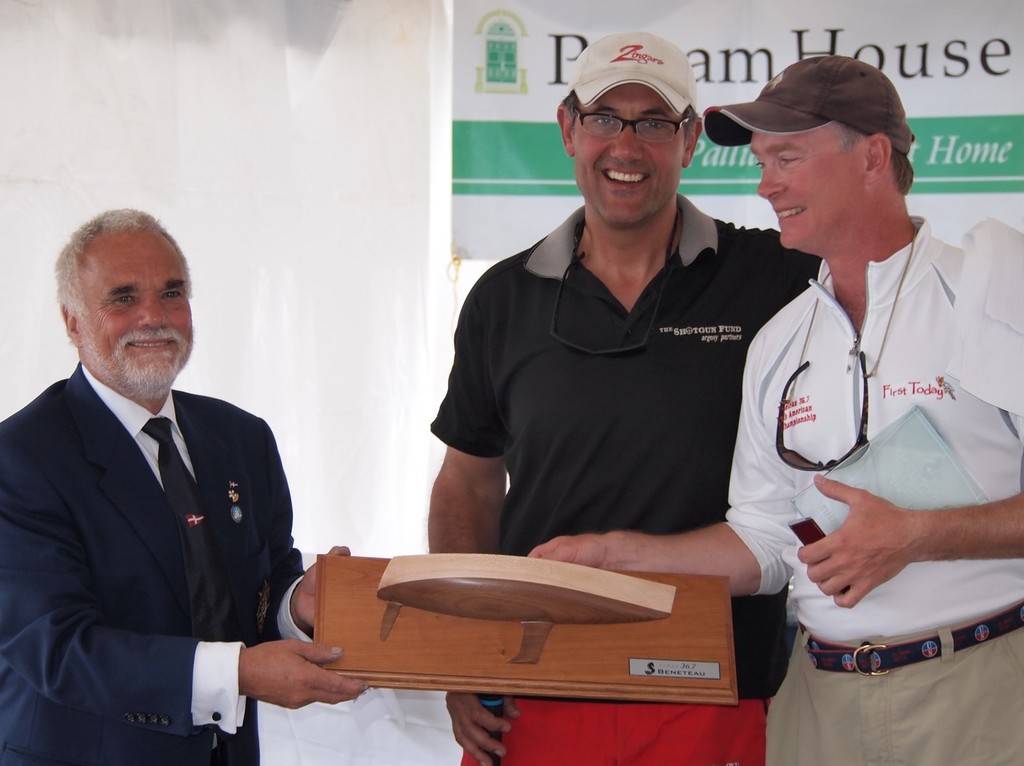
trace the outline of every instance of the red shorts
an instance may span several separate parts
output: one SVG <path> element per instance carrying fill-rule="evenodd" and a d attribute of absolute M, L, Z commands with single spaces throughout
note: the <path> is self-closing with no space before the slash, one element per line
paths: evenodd
<path fill-rule="evenodd" d="M 686 766 L 765 766 L 766 701 L 757 699 L 740 701 L 740 706 L 684 704 L 570 701 L 525 698 L 515 700 L 522 716 L 510 721 L 512 729 L 502 737 L 508 752 L 501 766 L 546 766 L 550 765 L 623 766 L 673 765 Z M 464 754 L 462 766 L 475 766 L 476 761 Z"/>

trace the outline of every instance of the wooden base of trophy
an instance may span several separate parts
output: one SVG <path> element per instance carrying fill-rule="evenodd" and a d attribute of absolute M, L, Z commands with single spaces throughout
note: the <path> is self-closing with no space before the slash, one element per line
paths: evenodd
<path fill-rule="evenodd" d="M 734 704 L 737 700 L 728 581 L 722 577 L 642 573 L 616 574 L 578 566 L 517 557 L 452 554 L 389 559 L 319 556 L 315 640 L 344 648 L 342 658 L 327 667 L 382 687 L 584 698 Z"/>

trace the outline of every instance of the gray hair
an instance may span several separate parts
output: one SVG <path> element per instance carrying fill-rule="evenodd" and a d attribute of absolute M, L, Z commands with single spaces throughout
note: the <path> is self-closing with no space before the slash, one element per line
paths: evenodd
<path fill-rule="evenodd" d="M 164 237 L 171 245 L 181 260 L 186 276 L 185 295 L 190 298 L 191 286 L 187 261 L 177 242 L 156 218 L 149 214 L 138 210 L 126 208 L 105 211 L 79 227 L 61 251 L 55 265 L 58 301 L 62 308 L 76 314 L 83 310 L 80 280 L 81 257 L 87 246 L 101 235 L 122 232 L 150 232 Z"/>
<path fill-rule="evenodd" d="M 914 179 L 914 170 L 908 156 L 893 148 L 891 155 L 890 168 L 898 191 L 905 196 L 910 192 Z M 840 146 L 843 151 L 850 151 L 855 144 L 868 135 L 844 123 L 836 122 L 840 137 Z"/>

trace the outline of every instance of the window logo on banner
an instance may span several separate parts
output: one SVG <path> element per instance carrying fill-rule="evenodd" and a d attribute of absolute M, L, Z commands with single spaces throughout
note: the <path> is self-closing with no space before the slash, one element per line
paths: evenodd
<path fill-rule="evenodd" d="M 483 36 L 483 44 L 481 48 L 482 66 L 476 68 L 477 75 L 475 89 L 478 92 L 526 94 L 527 90 L 526 77 L 526 69 L 519 66 L 520 39 L 527 34 L 525 26 L 519 17 L 505 10 L 495 10 L 483 16 L 476 28 L 476 34 Z"/>

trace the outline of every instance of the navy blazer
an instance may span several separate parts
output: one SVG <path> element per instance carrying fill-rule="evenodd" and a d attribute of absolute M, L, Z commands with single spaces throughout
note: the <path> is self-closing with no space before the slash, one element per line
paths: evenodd
<path fill-rule="evenodd" d="M 197 640 L 192 638 L 188 591 L 178 534 L 165 494 L 134 439 L 95 393 L 79 368 L 69 380 L 54 384 L 25 408 L 0 424 L 0 765 L 31 764 L 209 766 L 211 733 L 191 725 L 192 658 Z M 246 644 L 277 638 L 276 613 L 285 589 L 302 574 L 302 562 L 291 538 L 292 510 L 288 488 L 274 438 L 266 422 L 226 402 L 174 391 L 175 410 L 227 568 Z M 242 729 L 226 741 L 230 764 L 256 764 L 259 759 L 254 700 L 250 702 Z"/>

